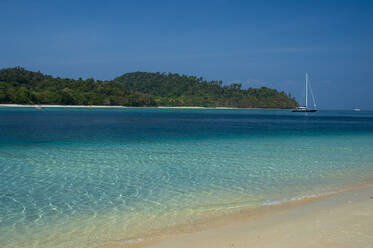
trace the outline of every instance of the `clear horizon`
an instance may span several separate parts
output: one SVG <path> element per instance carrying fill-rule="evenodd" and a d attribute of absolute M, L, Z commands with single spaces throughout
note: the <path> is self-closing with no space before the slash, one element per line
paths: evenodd
<path fill-rule="evenodd" d="M 0 20 L 0 27 L 2 31 L 0 59 L 0 68 L 19 66 L 55 76 L 77 78 L 86 78 L 91 77 L 101 80 L 109 80 L 128 72 L 138 71 L 159 72 L 168 72 L 200 76 L 208 80 L 223 80 L 224 84 L 240 83 L 245 87 L 268 87 L 292 93 L 300 104 L 304 104 L 304 81 L 306 72 L 310 73 L 310 80 L 320 109 L 350 109 L 373 110 L 373 102 L 370 95 L 373 90 L 373 85 L 369 76 L 373 57 L 373 21 L 371 17 L 373 13 L 373 2 L 364 1 L 205 1 L 201 3 L 197 1 L 108 1 L 104 4 L 99 1 L 81 1 L 77 3 L 70 1 L 57 2 L 41 1 L 32 2 L 24 1 L 1 1 L 0 6 L 2 13 Z"/>

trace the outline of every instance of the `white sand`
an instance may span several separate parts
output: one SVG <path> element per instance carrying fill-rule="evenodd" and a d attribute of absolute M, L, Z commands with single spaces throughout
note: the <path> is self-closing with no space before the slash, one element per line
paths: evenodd
<path fill-rule="evenodd" d="M 345 247 L 368 248 L 373 248 L 373 186 L 367 187 L 337 194 L 334 196 L 310 202 L 296 206 L 286 206 L 278 208 L 274 208 L 272 213 L 267 213 L 261 216 L 250 218 L 242 222 L 195 233 L 180 235 L 152 244 L 144 244 L 143 247 L 160 248 L 196 248 L 200 247 L 231 248 L 255 247 L 272 248 L 305 247 L 316 248 L 320 247 L 335 248 Z"/>
<path fill-rule="evenodd" d="M 151 108 L 172 109 L 237 109 L 239 108 L 229 107 L 215 107 L 217 108 L 211 107 L 198 107 L 178 106 L 174 106 L 168 107 L 164 106 L 144 107 L 123 106 L 113 105 L 58 105 L 40 104 L 42 105 L 36 104 L 0 104 L 0 107 L 27 107 L 34 108 L 38 107 L 47 108 Z M 250 108 L 245 108 L 248 109 L 252 109 Z"/>
<path fill-rule="evenodd" d="M 133 242 L 121 242 L 109 243 L 99 248 L 188 248 L 297 248 L 373 248 L 373 185 L 366 185 L 360 188 L 336 194 L 332 196 L 301 200 L 274 206 L 263 207 L 253 213 L 241 213 L 224 219 L 225 223 L 213 221 L 212 225 L 207 225 L 201 229 L 201 226 L 189 227 L 187 232 L 181 233 L 176 228 L 174 233 L 159 233 L 157 237 Z"/>

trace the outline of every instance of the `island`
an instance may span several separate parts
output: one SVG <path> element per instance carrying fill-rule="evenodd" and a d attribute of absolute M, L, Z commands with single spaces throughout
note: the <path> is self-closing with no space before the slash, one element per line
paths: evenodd
<path fill-rule="evenodd" d="M 38 72 L 27 70 L 21 67 L 0 69 L 0 104 L 42 104 L 65 105 L 102 105 L 142 107 L 203 107 L 266 108 L 289 109 L 299 106 L 295 98 L 285 92 L 265 87 L 243 89 L 241 84 L 235 83 L 224 85 L 222 81 L 207 81 L 201 77 L 182 75 L 175 73 L 131 72 L 107 81 L 97 80 L 92 78 L 82 79 L 76 79 L 55 77 Z"/>

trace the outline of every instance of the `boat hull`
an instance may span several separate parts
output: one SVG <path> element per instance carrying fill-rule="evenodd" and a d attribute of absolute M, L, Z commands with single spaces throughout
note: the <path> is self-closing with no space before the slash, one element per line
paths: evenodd
<path fill-rule="evenodd" d="M 293 108 L 292 112 L 317 112 L 317 110 L 313 109 L 302 110 L 294 109 Z"/>

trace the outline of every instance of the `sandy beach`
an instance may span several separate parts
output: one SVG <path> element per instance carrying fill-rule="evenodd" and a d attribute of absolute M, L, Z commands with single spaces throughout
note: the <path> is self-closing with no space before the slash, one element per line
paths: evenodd
<path fill-rule="evenodd" d="M 326 247 L 330 248 L 351 247 L 368 248 L 373 247 L 373 184 L 361 188 L 322 197 L 301 200 L 273 206 L 263 207 L 254 214 L 246 213 L 240 213 L 224 219 L 225 224 L 218 221 L 202 227 L 198 226 L 194 232 L 192 228 L 182 234 L 168 234 L 140 242 L 126 242 L 101 246 L 103 248 L 136 247 L 163 248 L 173 248 L 206 247 L 227 248 L 261 247 L 270 248 L 305 247 Z M 216 225 L 215 229 L 211 225 Z"/>
<path fill-rule="evenodd" d="M 0 104 L 0 107 L 13 107 L 30 108 L 34 108 L 38 107 L 45 108 L 149 108 L 170 109 L 238 109 L 240 108 L 228 107 L 211 107 L 189 106 L 165 106 L 143 107 L 126 106 L 112 105 L 61 105 L 39 104 Z M 242 108 L 245 109 L 259 109 L 257 108 Z"/>

